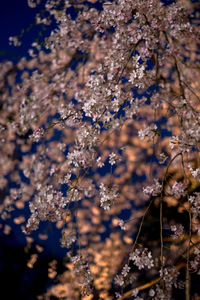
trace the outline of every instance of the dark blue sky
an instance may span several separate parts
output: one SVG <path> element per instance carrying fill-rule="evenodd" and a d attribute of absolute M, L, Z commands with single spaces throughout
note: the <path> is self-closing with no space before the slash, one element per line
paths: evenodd
<path fill-rule="evenodd" d="M 31 42 L 37 37 L 37 33 L 40 29 L 39 26 L 34 26 L 26 33 L 26 29 L 31 27 L 29 26 L 35 23 L 35 16 L 37 12 L 38 12 L 43 8 L 44 0 L 41 1 L 41 5 L 34 9 L 29 7 L 26 0 L 2 0 L 0 3 L 0 61 L 5 60 L 12 60 L 16 61 L 17 58 L 24 56 L 27 52 L 27 50 L 30 46 Z M 20 35 L 22 29 L 25 30 L 22 40 L 22 46 L 18 47 L 10 46 L 8 39 L 11 36 L 15 36 Z"/>

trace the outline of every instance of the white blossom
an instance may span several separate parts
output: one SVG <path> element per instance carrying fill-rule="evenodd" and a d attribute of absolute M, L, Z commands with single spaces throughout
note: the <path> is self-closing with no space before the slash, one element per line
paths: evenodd
<path fill-rule="evenodd" d="M 104 210 L 110 210 L 111 206 L 114 202 L 118 196 L 118 193 L 116 187 L 110 187 L 106 186 L 102 183 L 101 182 L 100 189 L 100 206 L 104 208 Z"/>
<path fill-rule="evenodd" d="M 184 228 L 182 225 L 183 224 L 176 224 L 178 225 L 173 225 L 172 224 L 171 229 L 173 232 L 173 238 L 176 239 L 183 234 Z"/>
<path fill-rule="evenodd" d="M 133 261 L 133 262 L 139 269 L 140 270 L 146 267 L 149 269 L 151 269 L 154 265 L 154 263 L 152 257 L 151 252 L 148 252 L 147 248 L 137 248 L 129 255 L 129 259 Z"/>
<path fill-rule="evenodd" d="M 121 273 L 123 277 L 127 277 L 128 274 L 130 270 L 130 268 L 126 263 L 125 266 L 123 268 Z"/>
<path fill-rule="evenodd" d="M 124 282 L 123 277 L 120 275 L 116 275 L 114 279 L 116 285 L 121 286 L 123 286 Z"/>
<path fill-rule="evenodd" d="M 198 168 L 194 170 L 193 169 L 191 166 L 191 164 L 188 165 L 188 166 L 191 173 L 193 177 L 197 179 L 199 182 L 200 180 L 200 168 Z"/>
<path fill-rule="evenodd" d="M 138 135 L 141 140 L 144 140 L 146 136 L 147 137 L 148 137 L 152 140 L 157 133 L 157 126 L 154 124 L 151 125 L 143 129 L 141 129 L 138 131 Z"/>
<path fill-rule="evenodd" d="M 112 166 L 113 165 L 116 163 L 116 154 L 112 152 L 109 156 L 109 162 Z"/>
<path fill-rule="evenodd" d="M 150 297 L 154 297 L 155 293 L 154 289 L 150 289 L 149 294 Z"/>
<path fill-rule="evenodd" d="M 184 183 L 180 182 L 175 182 L 172 187 L 168 187 L 168 193 L 173 196 L 177 199 L 180 199 L 181 196 L 185 196 L 186 194 L 186 190 L 187 186 Z"/>
<path fill-rule="evenodd" d="M 39 128 L 37 129 L 36 129 L 30 137 L 34 142 L 38 142 L 41 138 L 42 136 L 43 138 L 44 133 L 45 133 L 43 128 Z"/>
<path fill-rule="evenodd" d="M 97 161 L 97 165 L 100 169 L 101 168 L 104 166 L 104 162 L 103 164 L 101 157 L 98 157 Z"/>
<path fill-rule="evenodd" d="M 118 222 L 119 227 L 120 225 L 121 230 L 126 230 L 125 223 L 121 218 Z"/>
<path fill-rule="evenodd" d="M 137 288 L 135 289 L 134 290 L 131 295 L 134 297 L 136 297 L 138 295 L 139 291 Z"/>
<path fill-rule="evenodd" d="M 143 188 L 143 192 L 148 195 L 156 196 L 160 194 L 162 190 L 162 186 L 159 182 L 158 179 L 154 179 L 155 184 L 154 182 L 154 184 L 150 186 L 145 186 L 147 187 Z"/>

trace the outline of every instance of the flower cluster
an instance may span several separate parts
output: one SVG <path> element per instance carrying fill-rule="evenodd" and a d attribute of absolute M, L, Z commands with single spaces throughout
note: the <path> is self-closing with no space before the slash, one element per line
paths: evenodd
<path fill-rule="evenodd" d="M 172 225 L 171 227 L 171 231 L 173 231 L 173 238 L 176 239 L 183 234 L 184 230 L 184 228 L 182 224 L 178 224 L 176 225 Z"/>
<path fill-rule="evenodd" d="M 188 165 L 188 166 L 191 173 L 193 177 L 197 179 L 199 182 L 200 180 L 200 168 L 198 168 L 194 170 L 191 166 L 191 164 Z"/>
<path fill-rule="evenodd" d="M 158 179 L 154 179 L 154 183 L 155 182 L 153 185 L 145 187 L 144 189 L 143 187 L 143 192 L 148 195 L 156 196 L 160 194 L 162 190 L 162 186 L 159 182 Z"/>
<path fill-rule="evenodd" d="M 168 187 L 168 193 L 173 196 L 177 199 L 180 199 L 181 197 L 186 195 L 186 190 L 187 186 L 182 182 L 175 182 L 172 187 Z"/>
<path fill-rule="evenodd" d="M 125 266 L 123 268 L 121 273 L 123 277 L 127 277 L 128 274 L 130 270 L 130 268 L 126 263 Z"/>
<path fill-rule="evenodd" d="M 139 291 L 136 287 L 136 290 L 135 288 L 131 295 L 132 296 L 133 296 L 135 300 L 140 300 L 144 299 L 138 296 Z"/>
<path fill-rule="evenodd" d="M 199 32 L 192 6 L 194 1 L 126 0 L 98 1 L 44 0 L 45 13 L 36 15 L 36 24 L 56 26 L 42 44 L 34 41 L 28 51 L 29 56 L 21 58 L 17 63 L 6 61 L 0 64 L 0 84 L 1 94 L 0 117 L 0 190 L 2 197 L 0 205 L 1 218 L 6 221 L 15 207 L 22 208 L 28 201 L 30 214 L 25 226 L 26 233 L 36 230 L 43 221 L 55 222 L 62 231 L 61 246 L 68 248 L 73 247 L 79 254 L 70 257 L 66 278 L 61 279 L 65 284 L 66 299 L 78 299 L 92 293 L 91 285 L 95 286 L 95 297 L 111 299 L 113 279 L 119 287 L 134 288 L 133 296 L 140 300 L 136 286 L 141 277 L 131 273 L 129 262 L 150 276 L 158 270 L 144 270 L 156 267 L 156 258 L 161 249 L 166 262 L 161 274 L 166 290 L 159 285 L 149 291 L 149 296 L 158 299 L 172 299 L 171 290 L 177 279 L 177 270 L 171 267 L 173 254 L 179 259 L 180 252 L 173 252 L 173 246 L 168 250 L 158 242 L 159 236 L 165 245 L 161 223 L 174 224 L 170 227 L 174 238 L 181 236 L 189 218 L 180 221 L 183 225 L 177 224 L 181 212 L 192 214 L 191 239 L 186 241 L 178 240 L 185 253 L 189 253 L 191 243 L 199 237 L 200 195 L 198 188 L 200 178 L 199 155 L 200 132 L 199 95 L 199 53 L 198 48 Z M 142 231 L 138 224 L 144 205 L 148 208 L 142 218 L 141 227 L 146 222 L 154 228 L 153 215 L 149 210 L 154 209 L 163 218 L 152 236 L 151 230 Z M 199 266 L 199 248 L 188 258 L 195 272 Z M 128 261 L 119 275 L 115 276 L 135 241 L 133 236 L 137 237 Z M 29 7 L 36 7 L 41 0 L 28 0 Z M 18 47 L 21 41 L 16 37 L 12 37 L 8 40 Z M 153 249 L 152 253 L 145 248 L 133 248 L 142 244 Z M 82 258 L 81 253 L 90 260 L 91 266 Z M 150 203 L 147 196 L 154 197 Z M 182 159 L 182 167 L 177 156 Z M 73 282 L 72 278 L 76 278 L 77 284 Z M 5 226 L 5 233 L 10 228 Z M 14 182 L 16 187 L 10 188 Z M 15 217 L 15 222 L 21 221 Z"/>
<path fill-rule="evenodd" d="M 43 135 L 44 137 L 44 133 L 45 133 L 43 128 L 39 128 L 37 129 L 36 129 L 30 137 L 34 142 L 38 142 L 41 138 Z"/>
<path fill-rule="evenodd" d="M 139 64 L 140 56 L 136 56 L 135 58 L 134 56 L 134 63 L 135 61 L 134 69 L 131 73 L 130 75 L 129 82 L 133 84 L 135 84 L 137 78 L 138 80 L 142 79 L 144 75 L 144 71 L 145 69 L 144 65 Z M 140 84 L 136 84 L 136 86 L 140 86 L 141 88 L 141 82 Z"/>
<path fill-rule="evenodd" d="M 200 251 L 199 247 L 195 247 L 194 252 L 194 257 L 192 261 L 190 263 L 192 269 L 195 270 L 199 269 L 200 265 Z M 198 275 L 200 272 L 200 271 L 198 271 Z"/>
<path fill-rule="evenodd" d="M 74 273 L 75 271 L 76 278 L 81 285 L 82 295 L 85 296 L 90 295 L 92 291 L 91 286 L 93 279 L 92 275 L 87 262 L 83 259 L 80 255 L 72 256 L 70 254 L 68 255 L 74 267 Z"/>
<path fill-rule="evenodd" d="M 109 156 L 109 162 L 111 165 L 111 166 L 115 164 L 116 162 L 116 154 L 115 153 L 111 153 Z"/>
<path fill-rule="evenodd" d="M 153 139 L 158 132 L 157 130 L 157 126 L 154 124 L 151 125 L 143 129 L 141 129 L 138 131 L 138 135 L 141 140 L 142 140 L 146 139 L 144 138 L 147 137 L 151 140 Z"/>
<path fill-rule="evenodd" d="M 103 164 L 101 157 L 98 157 L 97 161 L 97 165 L 100 169 L 101 168 L 104 166 L 104 162 Z"/>
<path fill-rule="evenodd" d="M 119 286 L 123 286 L 124 282 L 123 276 L 121 275 L 116 275 L 114 280 L 116 285 Z"/>
<path fill-rule="evenodd" d="M 120 226 L 121 230 L 126 230 L 125 223 L 121 218 L 118 222 L 118 226 Z"/>
<path fill-rule="evenodd" d="M 194 196 L 190 196 L 189 199 L 189 201 L 192 205 L 191 212 L 192 210 L 193 217 L 194 219 L 200 216 L 200 193 L 198 192 L 196 192 Z"/>
<path fill-rule="evenodd" d="M 164 281 L 165 285 L 166 291 L 170 291 L 170 290 L 174 284 L 176 288 L 177 277 L 179 273 L 176 267 L 168 267 L 170 268 L 164 268 L 163 271 L 163 274 L 161 269 L 160 271 L 160 275 Z"/>
<path fill-rule="evenodd" d="M 63 229 L 65 230 L 62 230 L 62 234 L 61 245 L 63 247 L 71 248 L 69 247 L 75 242 L 77 238 L 76 239 L 76 234 L 75 230 L 72 230 L 72 231 L 68 233 L 67 230 Z"/>
<path fill-rule="evenodd" d="M 136 248 L 129 256 L 129 260 L 133 261 L 133 263 L 137 266 L 139 270 L 146 268 L 151 269 L 154 265 L 154 261 L 153 261 L 151 252 L 150 251 L 149 253 L 147 248 Z"/>
<path fill-rule="evenodd" d="M 100 206 L 104 208 L 104 210 L 110 210 L 111 207 L 113 203 L 114 203 L 118 196 L 118 192 L 116 187 L 113 187 L 107 186 L 103 183 L 101 183 L 100 188 Z"/>

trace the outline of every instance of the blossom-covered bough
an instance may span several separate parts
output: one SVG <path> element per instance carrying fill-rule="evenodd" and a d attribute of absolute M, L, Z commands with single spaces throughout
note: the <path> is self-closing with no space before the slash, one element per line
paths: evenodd
<path fill-rule="evenodd" d="M 131 296 L 135 299 L 173 299 L 174 288 L 180 288 L 179 281 L 184 281 L 182 292 L 188 300 L 198 292 L 192 290 L 191 273 L 199 274 L 200 260 L 199 233 L 200 199 L 199 185 L 200 175 L 199 155 L 200 145 L 200 117 L 199 58 L 198 46 L 200 34 L 196 16 L 198 11 L 189 1 L 161 1 L 157 0 L 61 1 L 48 0 L 45 6 L 49 17 L 36 16 L 37 22 L 47 24 L 54 19 L 57 25 L 43 44 L 33 43 L 29 52 L 29 58 L 24 57 L 15 65 L 8 61 L 1 64 L 1 82 L 0 139 L 1 146 L 0 167 L 0 188 L 7 193 L 0 205 L 2 219 L 9 218 L 13 209 L 29 200 L 30 216 L 22 230 L 28 234 L 37 229 L 41 221 L 57 222 L 58 227 L 62 229 L 61 245 L 69 250 L 69 262 L 60 283 L 52 287 L 42 299 L 50 299 L 50 294 L 62 299 L 123 299 Z M 8 189 L 10 180 L 17 183 L 17 188 Z M 34 7 L 39 1 L 29 0 L 29 5 Z M 180 279 L 182 269 L 186 270 L 184 279 Z M 19 41 L 15 37 L 10 39 L 17 45 Z"/>

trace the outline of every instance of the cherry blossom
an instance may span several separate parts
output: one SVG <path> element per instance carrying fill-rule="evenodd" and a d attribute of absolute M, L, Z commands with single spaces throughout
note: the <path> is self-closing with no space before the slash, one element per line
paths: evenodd
<path fill-rule="evenodd" d="M 15 64 L 9 61 L 2 62 L 0 66 L 1 105 L 0 114 L 0 186 L 3 197 L 0 207 L 2 220 L 12 217 L 12 211 L 28 202 L 29 215 L 21 229 L 29 235 L 45 221 L 54 222 L 61 232 L 60 245 L 75 252 L 68 256 L 66 271 L 60 280 L 66 287 L 63 299 L 81 299 L 94 293 L 101 299 L 110 299 L 111 290 L 120 299 L 126 291 L 136 299 L 142 299 L 138 294 L 141 289 L 140 274 L 145 274 L 144 278 L 150 282 L 157 275 L 159 280 L 152 288 L 150 283 L 144 297 L 156 299 L 172 299 L 173 287 L 177 287 L 179 270 L 183 267 L 186 271 L 185 281 L 189 283 L 190 270 L 199 271 L 199 248 L 193 245 L 199 242 L 200 194 L 198 190 L 200 177 L 199 154 L 200 147 L 199 72 L 199 30 L 194 5 L 188 1 L 176 1 L 170 4 L 158 0 L 62 1 L 44 0 L 45 14 L 36 14 L 36 24 L 52 25 L 52 32 L 41 42 L 33 42 L 29 48 L 27 57 L 23 57 Z M 10 37 L 9 42 L 20 47 L 21 42 L 18 37 Z M 28 5 L 33 8 L 40 4 L 40 0 L 28 0 Z M 190 286 L 185 284 L 185 294 L 189 300 Z M 163 224 L 171 224 L 172 237 Z M 15 188 L 8 188 L 13 182 L 17 183 Z M 45 295 L 50 298 L 52 290 Z M 155 225 L 153 235 L 149 236 Z"/>

